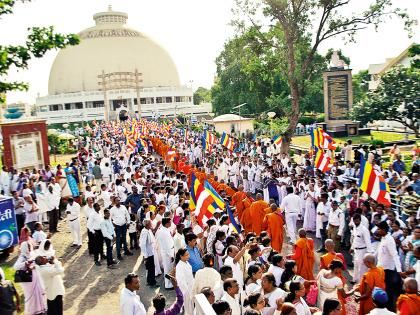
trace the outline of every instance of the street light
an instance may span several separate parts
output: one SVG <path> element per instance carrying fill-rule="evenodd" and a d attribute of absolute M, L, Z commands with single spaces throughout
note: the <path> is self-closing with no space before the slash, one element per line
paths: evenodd
<path fill-rule="evenodd" d="M 246 103 L 247 102 L 243 103 L 232 108 L 233 109 L 238 109 L 239 122 L 238 125 L 238 132 L 240 136 L 241 133 L 241 118 L 242 118 L 240 113 L 240 109 L 244 106 L 248 104 Z"/>

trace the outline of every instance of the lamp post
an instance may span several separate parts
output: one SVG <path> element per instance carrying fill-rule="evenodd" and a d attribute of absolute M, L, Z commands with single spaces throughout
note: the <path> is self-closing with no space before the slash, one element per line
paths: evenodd
<path fill-rule="evenodd" d="M 247 105 L 246 101 L 245 103 L 243 103 L 232 108 L 233 109 L 238 109 L 239 122 L 238 125 L 238 135 L 242 134 L 241 133 L 241 117 L 242 119 L 240 112 L 241 108 L 246 105 Z"/>

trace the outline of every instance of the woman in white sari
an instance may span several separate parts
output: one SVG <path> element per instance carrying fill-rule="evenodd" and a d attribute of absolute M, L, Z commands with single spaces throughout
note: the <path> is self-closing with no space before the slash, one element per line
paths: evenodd
<path fill-rule="evenodd" d="M 61 188 L 61 196 L 62 198 L 71 197 L 72 195 L 69 184 L 68 183 L 66 174 L 62 168 L 62 166 L 60 165 L 58 165 L 56 174 L 57 180 Z"/>
<path fill-rule="evenodd" d="M 188 261 L 190 256 L 188 251 L 184 248 L 178 250 L 176 254 L 175 260 L 176 268 L 176 278 L 179 287 L 183 295 L 184 299 L 184 315 L 193 315 L 194 310 L 193 297 L 192 291 L 194 283 L 194 279 L 191 266 Z"/>
<path fill-rule="evenodd" d="M 46 193 L 47 191 L 47 187 L 45 183 L 42 178 L 41 176 L 36 184 L 35 192 L 36 196 L 37 204 L 39 208 L 38 221 L 41 222 L 48 222 L 47 212 L 48 210 L 48 206 Z"/>
<path fill-rule="evenodd" d="M 19 283 L 23 290 L 24 291 L 25 305 L 24 313 L 28 315 L 43 314 L 47 311 L 47 307 L 45 289 L 37 270 L 33 265 L 33 261 L 31 260 L 33 248 L 29 241 L 21 242 L 20 249 L 20 254 L 16 262 L 13 267 L 17 270 L 32 270 L 32 282 L 23 282 Z"/>

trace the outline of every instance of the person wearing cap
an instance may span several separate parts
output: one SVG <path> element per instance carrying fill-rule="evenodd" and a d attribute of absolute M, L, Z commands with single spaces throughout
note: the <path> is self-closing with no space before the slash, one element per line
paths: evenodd
<path fill-rule="evenodd" d="M 420 313 L 420 295 L 418 291 L 418 284 L 416 280 L 412 278 L 408 278 L 404 280 L 404 288 L 405 294 L 401 294 L 398 298 L 397 302 L 397 306 L 398 314 L 403 315 L 415 315 Z"/>
<path fill-rule="evenodd" d="M 388 233 L 389 227 L 388 223 L 386 221 L 382 221 L 377 225 L 378 229 L 377 234 L 381 239 L 377 249 L 378 266 L 383 267 L 385 271 L 385 279 L 386 289 L 388 296 L 388 309 L 394 311 L 397 298 L 400 294 L 402 285 L 401 278 L 402 268 L 399 256 L 394 238 Z"/>
<path fill-rule="evenodd" d="M 372 299 L 375 306 L 375 308 L 371 310 L 368 314 L 369 315 L 396 315 L 396 313 L 388 310 L 386 307 L 388 302 L 388 298 L 387 294 L 383 289 L 375 287 L 372 292 Z"/>

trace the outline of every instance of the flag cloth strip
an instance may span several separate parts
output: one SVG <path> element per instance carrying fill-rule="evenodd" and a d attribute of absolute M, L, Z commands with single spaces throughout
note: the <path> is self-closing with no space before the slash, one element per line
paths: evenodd
<path fill-rule="evenodd" d="M 240 225 L 238 225 L 236 221 L 233 213 L 231 209 L 227 203 L 226 206 L 226 207 L 230 222 L 230 226 L 235 233 L 239 234 L 241 233 L 241 229 Z"/>
<path fill-rule="evenodd" d="M 276 136 L 272 139 L 274 143 L 274 144 L 279 145 L 281 145 L 282 141 L 282 137 L 279 135 Z"/>
<path fill-rule="evenodd" d="M 374 169 L 372 164 L 368 162 L 361 156 L 360 166 L 361 166 L 360 172 L 359 183 L 359 188 L 376 201 L 387 206 L 391 206 L 390 190 L 388 185 L 383 177 Z"/>
<path fill-rule="evenodd" d="M 232 139 L 224 132 L 223 132 L 220 143 L 224 146 L 231 151 L 233 151 L 234 147 L 234 144 Z"/>
<path fill-rule="evenodd" d="M 323 172 L 325 173 L 331 170 L 332 166 L 331 162 L 331 158 L 325 155 L 322 151 L 323 150 L 317 150 L 314 163 L 316 167 L 317 168 Z"/>

